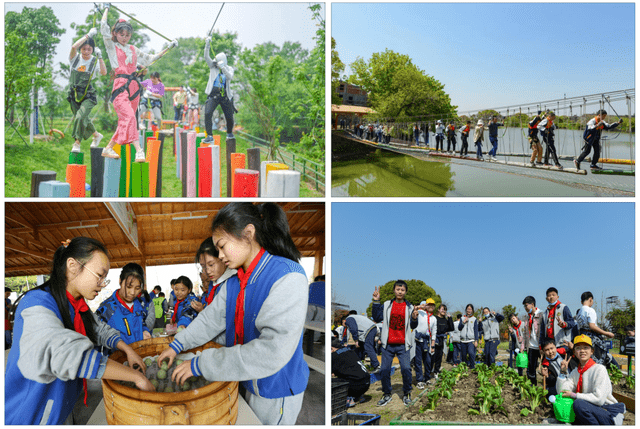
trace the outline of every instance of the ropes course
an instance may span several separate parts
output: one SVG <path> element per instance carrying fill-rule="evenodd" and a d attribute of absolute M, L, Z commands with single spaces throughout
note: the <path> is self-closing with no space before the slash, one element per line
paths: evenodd
<path fill-rule="evenodd" d="M 635 96 L 635 88 L 615 91 L 542 101 L 459 112 L 455 115 L 448 112 L 444 114 L 435 113 L 421 116 L 389 118 L 371 115 L 369 120 L 365 117 L 364 122 L 393 125 L 392 138 L 416 142 L 412 130 L 414 124 L 421 130 L 434 135 L 434 126 L 437 120 L 447 123 L 459 123 L 458 128 L 467 120 L 475 121 L 483 120 L 487 132 L 487 123 L 491 118 L 487 112 L 497 112 L 500 117 L 499 121 L 504 123 L 504 131 L 499 134 L 499 142 L 498 155 L 503 159 L 499 160 L 488 158 L 489 162 L 496 163 L 548 169 L 552 171 L 573 172 L 579 174 L 586 174 L 586 170 L 579 170 L 575 168 L 551 167 L 531 163 L 526 159 L 531 157 L 531 152 L 526 149 L 525 142 L 528 138 L 526 134 L 528 123 L 534 116 L 531 111 L 541 111 L 543 119 L 547 113 L 553 112 L 556 116 L 553 120 L 556 126 L 555 135 L 556 148 L 559 159 L 575 160 L 586 146 L 582 134 L 597 110 L 607 110 L 611 113 L 605 120 L 617 116 L 617 122 L 624 119 L 617 130 L 603 130 L 600 139 L 602 155 L 598 162 L 599 168 L 593 167 L 592 173 L 601 174 L 635 175 L 635 168 L 633 134 L 631 129 Z M 629 136 L 629 141 L 617 144 L 629 144 L 629 159 L 617 159 L 612 154 L 611 142 L 616 141 L 623 132 Z M 424 152 L 428 152 L 430 156 L 445 156 L 451 158 L 464 158 L 453 153 L 437 151 L 429 146 L 429 136 L 422 133 L 418 141 L 424 145 L 414 146 Z M 513 153 L 518 144 L 513 140 L 515 134 L 507 129 L 516 127 L 521 129 L 520 138 L 521 153 Z M 628 114 L 626 118 L 621 117 L 612 103 L 625 102 Z M 631 170 L 617 170 L 600 167 L 605 164 L 631 165 Z M 510 162 L 508 157 L 522 157 L 522 162 Z M 485 137 L 483 151 L 492 147 Z M 470 146 L 473 142 L 473 128 L 469 135 Z M 523 109 L 527 109 L 526 123 L 523 119 Z M 577 119 L 574 115 L 574 106 L 580 115 Z M 573 154 L 565 153 L 571 146 L 573 146 Z M 615 154 L 620 158 L 621 151 L 619 147 Z M 590 161 L 591 157 L 584 160 Z"/>

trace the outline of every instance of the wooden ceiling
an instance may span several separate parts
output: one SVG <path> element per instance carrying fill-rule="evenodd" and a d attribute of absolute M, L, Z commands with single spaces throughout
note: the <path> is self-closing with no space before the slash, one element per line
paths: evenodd
<path fill-rule="evenodd" d="M 210 235 L 210 226 L 214 217 L 227 202 L 125 202 L 6 202 L 5 207 L 5 277 L 44 274 L 49 274 L 53 254 L 62 241 L 78 236 L 87 236 L 101 241 L 109 251 L 111 259 L 111 268 L 119 268 L 130 262 L 137 262 L 144 266 L 169 265 L 194 262 L 195 254 L 201 242 Z M 286 213 L 294 242 L 304 257 L 322 258 L 325 253 L 325 204 L 320 202 L 284 202 L 279 204 Z"/>

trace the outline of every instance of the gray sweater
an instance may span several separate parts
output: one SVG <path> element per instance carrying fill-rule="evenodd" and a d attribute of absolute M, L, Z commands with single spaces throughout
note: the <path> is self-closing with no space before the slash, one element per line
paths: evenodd
<path fill-rule="evenodd" d="M 308 302 L 308 281 L 303 273 L 289 273 L 274 283 L 255 321 L 256 329 L 260 331 L 260 336 L 247 344 L 204 350 L 199 360 L 201 372 L 206 379 L 212 381 L 237 381 L 254 380 L 254 387 L 257 380 L 273 375 L 285 366 L 292 357 L 299 343 L 304 326 Z M 205 308 L 186 329 L 176 335 L 175 339 L 183 345 L 185 350 L 200 346 L 217 337 L 226 329 L 226 305 L 227 289 L 225 283 L 210 305 Z"/>

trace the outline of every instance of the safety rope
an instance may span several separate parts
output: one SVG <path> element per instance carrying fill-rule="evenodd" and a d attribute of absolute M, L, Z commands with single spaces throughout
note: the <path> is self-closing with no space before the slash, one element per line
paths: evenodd
<path fill-rule="evenodd" d="M 117 7 L 112 4 L 109 6 L 118 11 L 132 20 L 145 27 L 156 34 L 168 41 L 171 42 L 173 41 L 155 30 L 151 28 L 145 24 L 141 22 L 132 16 L 126 13 Z"/>

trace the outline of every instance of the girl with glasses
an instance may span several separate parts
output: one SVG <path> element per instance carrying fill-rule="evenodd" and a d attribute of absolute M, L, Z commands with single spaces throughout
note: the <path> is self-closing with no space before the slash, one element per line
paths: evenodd
<path fill-rule="evenodd" d="M 74 403 L 84 389 L 85 405 L 87 396 L 86 379 L 111 379 L 134 382 L 141 390 L 153 391 L 154 387 L 142 372 L 131 369 L 136 365 L 143 371 L 147 370 L 142 359 L 122 338 L 120 333 L 103 322 L 89 310 L 85 300 L 93 300 L 107 283 L 105 279 L 110 266 L 107 250 L 99 241 L 85 237 L 77 237 L 66 242 L 57 249 L 53 257 L 53 265 L 49 281 L 25 294 L 17 308 L 14 329 L 14 344 L 9 353 L 5 378 L 5 424 L 72 424 Z M 96 350 L 96 345 L 121 350 L 127 355 L 129 367 L 119 364 Z"/>

